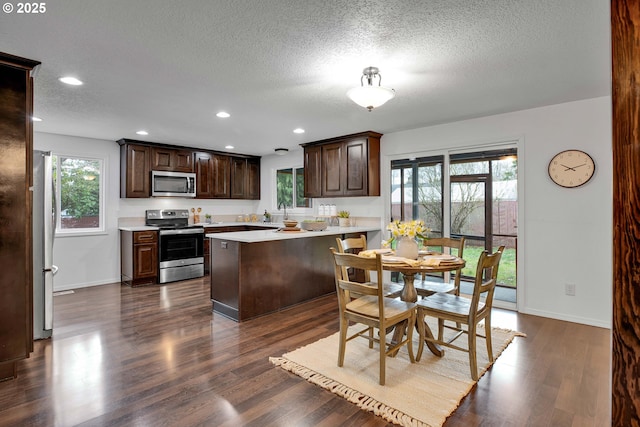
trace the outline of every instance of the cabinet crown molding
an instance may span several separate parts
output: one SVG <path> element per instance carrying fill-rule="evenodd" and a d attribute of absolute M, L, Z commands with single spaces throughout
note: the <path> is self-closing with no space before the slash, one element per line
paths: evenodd
<path fill-rule="evenodd" d="M 303 147 L 307 146 L 320 145 L 332 143 L 337 142 L 343 142 L 348 141 L 354 139 L 360 139 L 364 137 L 369 138 L 371 137 L 380 139 L 384 134 L 369 130 L 363 132 L 341 136 L 310 142 L 299 144 Z"/>

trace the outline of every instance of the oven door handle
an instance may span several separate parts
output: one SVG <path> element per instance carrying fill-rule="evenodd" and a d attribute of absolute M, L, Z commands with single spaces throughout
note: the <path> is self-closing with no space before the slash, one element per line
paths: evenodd
<path fill-rule="evenodd" d="M 163 235 L 169 235 L 190 234 L 204 234 L 204 229 L 202 228 L 192 228 L 188 229 L 182 229 L 164 230 L 160 230 L 159 234 L 162 236 Z"/>

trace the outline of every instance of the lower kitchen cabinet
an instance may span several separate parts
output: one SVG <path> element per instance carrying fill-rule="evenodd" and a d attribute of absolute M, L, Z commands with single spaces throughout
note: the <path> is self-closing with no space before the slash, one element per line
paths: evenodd
<path fill-rule="evenodd" d="M 133 286 L 139 286 L 157 283 L 158 275 L 158 231 L 131 231 L 121 230 L 121 283 Z"/>
<path fill-rule="evenodd" d="M 219 233 L 260 230 L 271 229 L 275 227 L 267 226 L 245 224 L 240 225 L 226 226 L 205 227 L 205 235 L 215 233 Z M 210 239 L 205 237 L 204 242 L 204 259 L 205 265 L 204 270 L 205 276 L 209 275 L 210 271 L 210 262 L 211 258 L 210 243 Z"/>

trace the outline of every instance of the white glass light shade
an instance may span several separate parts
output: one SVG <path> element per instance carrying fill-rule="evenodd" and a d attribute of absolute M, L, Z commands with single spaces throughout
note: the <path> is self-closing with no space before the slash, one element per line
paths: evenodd
<path fill-rule="evenodd" d="M 357 104 L 371 111 L 374 108 L 381 106 L 391 99 L 395 97 L 395 91 L 386 87 L 376 86 L 368 86 L 360 86 L 350 89 L 347 93 L 348 97 Z"/>

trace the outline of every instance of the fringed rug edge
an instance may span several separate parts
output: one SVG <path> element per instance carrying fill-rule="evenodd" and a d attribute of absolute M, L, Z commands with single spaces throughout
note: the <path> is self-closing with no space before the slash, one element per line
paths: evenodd
<path fill-rule="evenodd" d="M 369 396 L 342 384 L 310 369 L 282 357 L 269 357 L 269 361 L 276 366 L 280 367 L 310 382 L 343 398 L 352 403 L 356 404 L 361 409 L 371 412 L 387 421 L 391 422 L 398 425 L 410 427 L 434 427 L 376 400 Z"/>

